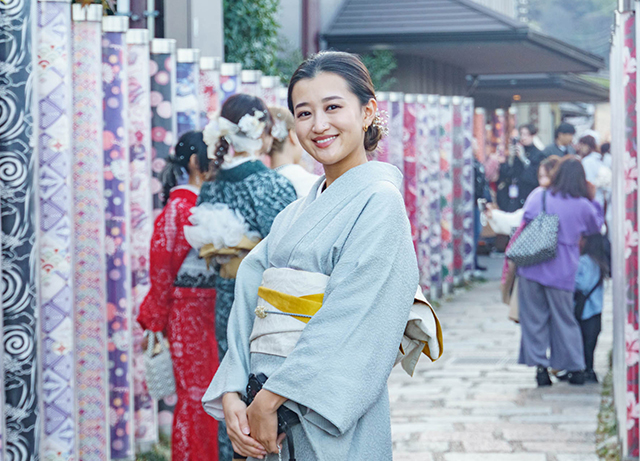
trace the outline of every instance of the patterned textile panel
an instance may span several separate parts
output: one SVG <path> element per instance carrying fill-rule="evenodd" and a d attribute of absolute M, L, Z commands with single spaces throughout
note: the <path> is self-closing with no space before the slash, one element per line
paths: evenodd
<path fill-rule="evenodd" d="M 493 151 L 498 154 L 500 159 L 506 158 L 507 149 L 506 146 L 506 119 L 503 109 L 496 109 L 493 115 L 492 124 L 492 143 Z"/>
<path fill-rule="evenodd" d="M 159 214 L 163 206 L 164 200 L 161 183 L 158 176 L 166 164 L 166 160 L 173 151 L 176 140 L 177 124 L 176 113 L 174 109 L 175 100 L 176 74 L 175 64 L 176 62 L 175 45 L 172 53 L 151 53 L 150 72 L 151 93 L 150 98 L 152 117 L 152 171 L 151 188 L 153 195 L 154 218 Z"/>
<path fill-rule="evenodd" d="M 131 351 L 131 278 L 129 235 L 129 176 L 127 118 L 128 94 L 127 66 L 125 34 L 120 32 L 103 32 L 103 79 L 104 111 L 104 181 L 106 201 L 105 218 L 107 264 L 106 269 L 108 318 L 109 356 L 110 441 L 112 458 L 129 458 L 133 456 L 132 430 L 133 418 L 132 368 L 130 363 Z"/>
<path fill-rule="evenodd" d="M 627 454 L 631 457 L 637 458 L 639 454 L 639 372 L 638 353 L 629 352 L 638 349 L 638 288 L 638 179 L 637 160 L 638 156 L 637 145 L 638 138 L 637 123 L 637 85 L 636 16 L 632 13 L 623 17 L 624 36 L 623 47 L 623 69 L 625 142 L 624 172 L 625 181 L 625 244 L 624 251 L 625 263 L 626 313 L 625 338 L 626 342 L 627 412 Z"/>
<path fill-rule="evenodd" d="M 428 115 L 426 98 L 419 97 L 416 107 L 416 166 L 417 202 L 416 206 L 417 212 L 416 224 L 417 228 L 417 251 L 420 274 L 420 284 L 422 291 L 430 297 L 431 280 L 430 259 L 430 218 L 429 149 Z"/>
<path fill-rule="evenodd" d="M 375 159 L 382 162 L 389 162 L 389 135 L 382 138 L 375 153 Z M 381 92 L 378 96 L 378 110 L 381 116 L 385 123 L 389 124 L 389 101 Z"/>
<path fill-rule="evenodd" d="M 262 87 L 260 96 L 264 101 L 267 105 L 269 107 L 277 106 L 278 104 L 277 92 L 279 88 L 266 88 Z"/>
<path fill-rule="evenodd" d="M 199 86 L 200 118 L 200 128 L 204 129 L 208 122 L 220 109 L 219 101 L 220 83 L 220 70 L 200 70 Z"/>
<path fill-rule="evenodd" d="M 473 121 L 473 137 L 477 143 L 477 150 L 475 153 L 476 158 L 481 162 L 484 162 L 488 154 L 486 146 L 486 119 L 485 110 L 481 108 L 476 108 L 475 111 Z"/>
<path fill-rule="evenodd" d="M 405 205 L 410 223 L 413 243 L 417 252 L 418 234 L 418 225 L 417 194 L 416 149 L 416 107 L 415 96 L 411 95 L 404 103 L 403 118 L 403 140 L 404 162 L 403 169 L 405 181 L 404 184 L 404 193 Z"/>
<path fill-rule="evenodd" d="M 281 107 L 288 108 L 288 89 L 286 88 L 279 88 L 277 92 L 277 105 Z"/>
<path fill-rule="evenodd" d="M 177 139 L 186 132 L 200 129 L 200 111 L 198 98 L 199 92 L 199 81 L 200 71 L 198 62 L 177 62 L 177 68 L 176 93 L 175 108 L 177 119 Z"/>
<path fill-rule="evenodd" d="M 403 93 L 391 93 L 389 108 L 389 129 L 388 152 L 388 157 L 387 161 L 398 168 L 401 172 L 404 171 L 403 138 L 404 126 Z"/>
<path fill-rule="evenodd" d="M 472 98 L 464 98 L 462 108 L 463 149 L 463 178 L 462 183 L 463 195 L 462 202 L 463 224 L 463 272 L 464 280 L 467 281 L 471 279 L 474 269 L 474 256 L 475 252 L 474 243 L 474 211 L 475 203 L 474 187 L 475 181 L 473 163 L 473 130 L 474 102 Z"/>
<path fill-rule="evenodd" d="M 149 194 L 151 175 L 151 120 L 149 116 L 150 100 L 150 53 L 148 35 L 139 29 L 128 31 L 139 36 L 143 40 L 128 40 L 128 86 L 129 90 L 128 123 L 129 156 L 130 168 L 130 237 L 132 288 L 132 331 L 135 428 L 135 439 L 137 444 L 157 442 L 158 435 L 156 404 L 147 391 L 142 345 L 143 331 L 136 320 L 140 306 L 150 288 L 149 267 L 150 242 L 153 231 L 153 216 L 152 199 Z"/>
<path fill-rule="evenodd" d="M 0 461 L 4 461 L 5 455 L 6 431 L 4 421 L 4 417 L 0 421 Z M 5 391 L 4 384 L 4 368 L 0 366 L 0 414 L 5 415 L 4 400 Z M 4 363 L 4 346 L 0 350 L 0 363 Z M 0 252 L 0 272 L 2 269 L 2 257 Z M 0 316 L 0 331 L 2 331 L 2 316 Z M 2 299 L 0 296 L 0 313 L 2 308 Z M 1 211 L 0 209 L 0 223 L 2 218 Z"/>
<path fill-rule="evenodd" d="M 248 83 L 244 82 L 241 85 L 241 92 L 247 94 L 258 97 L 261 97 L 262 91 L 261 87 L 259 82 L 252 82 Z"/>
<path fill-rule="evenodd" d="M 73 186 L 74 210 L 74 300 L 76 308 L 75 331 L 76 359 L 77 433 L 82 434 L 78 439 L 78 459 L 85 461 L 107 461 L 109 452 L 108 442 L 107 361 L 107 343 L 106 330 L 107 320 L 105 282 L 104 209 L 102 123 L 103 123 L 101 73 L 102 64 L 101 21 L 86 21 L 74 19 L 73 30 Z M 96 17 L 100 18 L 102 14 L 102 5 L 90 5 L 89 9 L 98 9 Z"/>
<path fill-rule="evenodd" d="M 2 242 L 3 318 L 5 418 L 6 438 L 4 433 L 6 459 L 24 461 L 38 459 L 38 443 L 40 438 L 39 413 L 40 396 L 36 389 L 39 380 L 37 351 L 39 347 L 36 274 L 39 269 L 37 248 L 38 232 L 36 225 L 36 185 L 35 181 L 36 161 L 32 144 L 37 116 L 31 103 L 37 96 L 34 91 L 36 77 L 32 38 L 37 5 L 31 0 L 0 2 L 3 38 L 0 48 L 0 81 L 2 122 L 0 126 L 0 179 L 2 187 Z"/>
<path fill-rule="evenodd" d="M 441 159 L 440 152 L 440 120 L 439 97 L 435 95 L 428 95 L 427 100 L 427 124 L 428 142 L 427 151 L 428 189 L 429 215 L 429 235 L 430 257 L 431 287 L 430 295 L 432 299 L 440 298 L 442 294 L 442 239 L 441 216 L 441 193 L 440 170 Z"/>
<path fill-rule="evenodd" d="M 453 144 L 452 140 L 453 132 L 453 109 L 451 98 L 444 97 L 440 99 L 439 122 L 440 176 L 440 206 L 441 214 L 442 270 L 443 293 L 448 294 L 452 293 L 454 278 L 453 280 L 454 264 L 453 235 L 453 183 L 452 176 Z"/>
<path fill-rule="evenodd" d="M 220 103 L 221 105 L 231 96 L 239 92 L 240 79 L 240 75 L 221 75 L 220 80 L 221 95 L 221 99 Z"/>
<path fill-rule="evenodd" d="M 67 459 L 76 457 L 75 446 L 74 352 L 72 267 L 71 260 L 72 253 L 71 230 L 72 226 L 71 179 L 71 119 L 72 115 L 70 39 L 71 35 L 70 12 L 70 2 L 38 2 L 38 46 L 37 89 L 39 113 L 39 127 L 38 140 L 39 154 L 40 270 L 39 291 L 41 307 L 42 375 L 43 388 L 47 391 L 42 393 L 44 424 L 40 454 L 46 459 L 57 456 Z"/>
<path fill-rule="evenodd" d="M 454 275 L 454 285 L 459 286 L 463 280 L 463 217 L 463 174 L 462 176 L 464 143 L 462 121 L 462 98 L 458 97 L 452 97 L 453 120 L 452 143 L 453 154 L 451 167 L 452 169 L 453 193 L 453 225 Z"/>

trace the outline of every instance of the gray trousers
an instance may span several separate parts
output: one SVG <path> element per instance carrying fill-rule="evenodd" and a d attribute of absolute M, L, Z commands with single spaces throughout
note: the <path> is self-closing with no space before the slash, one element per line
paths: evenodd
<path fill-rule="evenodd" d="M 522 333 L 519 363 L 531 366 L 538 366 L 551 367 L 559 370 L 578 371 L 585 369 L 585 364 L 581 332 L 579 324 L 574 315 L 573 292 L 566 291 L 545 286 L 520 276 L 518 284 L 519 316 Z M 547 358 L 547 349 L 550 349 L 550 356 Z"/>

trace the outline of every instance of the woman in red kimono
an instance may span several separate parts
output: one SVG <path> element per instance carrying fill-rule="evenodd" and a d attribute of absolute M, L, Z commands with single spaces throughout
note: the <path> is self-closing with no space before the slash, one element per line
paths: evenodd
<path fill-rule="evenodd" d="M 188 132 L 181 137 L 174 152 L 161 176 L 164 189 L 165 207 L 156 220 L 151 244 L 150 267 L 151 289 L 141 306 L 138 321 L 145 330 L 164 332 L 170 343 L 178 399 L 174 414 L 172 437 L 172 461 L 218 461 L 217 432 L 217 422 L 205 413 L 200 402 L 219 364 L 215 336 L 215 315 L 212 302 L 215 298 L 214 275 L 187 242 L 184 235 L 183 227 L 190 224 L 191 209 L 195 207 L 200 187 L 209 168 L 206 146 L 201 132 Z"/>

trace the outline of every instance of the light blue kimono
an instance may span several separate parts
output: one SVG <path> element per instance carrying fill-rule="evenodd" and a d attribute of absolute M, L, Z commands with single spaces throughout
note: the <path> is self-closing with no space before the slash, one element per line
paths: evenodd
<path fill-rule="evenodd" d="M 378 461 L 392 460 L 392 451 L 387 383 L 413 302 L 418 279 L 418 270 L 408 221 L 401 193 L 402 175 L 394 166 L 378 162 L 369 162 L 345 173 L 317 197 L 317 190 L 324 179 L 318 181 L 308 196 L 293 203 L 277 216 L 270 234 L 242 261 L 236 281 L 235 300 L 229 320 L 228 335 L 229 349 L 203 399 L 204 409 L 218 419 L 222 418 L 221 396 L 229 391 L 244 393 L 249 373 L 264 373 L 269 378 L 264 388 L 289 399 L 285 405 L 298 413 L 302 423 L 294 427 L 293 434 L 297 459 L 307 461 Z M 249 352 L 256 305 L 263 272 L 270 267 L 294 269 L 322 273 L 330 276 L 321 309 L 307 325 L 293 351 L 287 358 Z M 287 459 L 285 442 L 282 459 Z"/>

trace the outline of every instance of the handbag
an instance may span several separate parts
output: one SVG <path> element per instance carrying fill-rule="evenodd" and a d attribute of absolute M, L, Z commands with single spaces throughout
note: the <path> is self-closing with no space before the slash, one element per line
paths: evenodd
<path fill-rule="evenodd" d="M 591 297 L 591 296 L 603 282 L 602 276 L 598 281 L 596 285 L 586 294 L 578 290 L 575 291 L 574 296 L 574 314 L 579 323 L 582 319 L 587 300 Z"/>
<path fill-rule="evenodd" d="M 149 394 L 154 399 L 159 400 L 165 397 L 175 394 L 176 390 L 175 380 L 172 361 L 168 343 L 161 332 L 153 332 L 147 329 L 144 334 L 148 339 L 148 345 L 144 357 L 144 361 L 147 386 Z"/>
<path fill-rule="evenodd" d="M 548 191 L 544 190 L 542 200 L 542 211 L 536 218 L 526 225 L 512 245 L 506 250 L 506 257 L 511 260 L 519 267 L 535 265 L 552 259 L 556 256 L 558 241 L 559 217 L 555 215 L 546 214 L 546 192 Z"/>

